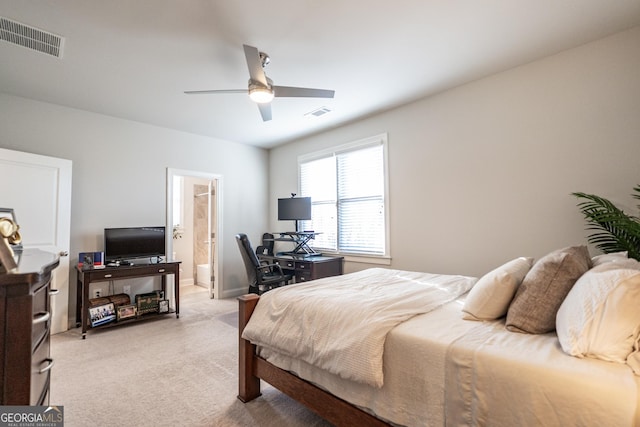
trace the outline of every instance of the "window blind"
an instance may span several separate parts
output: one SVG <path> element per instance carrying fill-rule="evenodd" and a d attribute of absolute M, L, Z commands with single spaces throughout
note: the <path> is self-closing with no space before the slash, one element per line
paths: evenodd
<path fill-rule="evenodd" d="M 384 255 L 386 251 L 385 184 L 384 140 L 376 139 L 363 144 L 357 144 L 349 146 L 300 161 L 299 174 L 301 195 L 312 197 L 312 220 L 302 222 L 303 229 L 319 232 L 312 244 L 314 248 L 355 254 Z"/>

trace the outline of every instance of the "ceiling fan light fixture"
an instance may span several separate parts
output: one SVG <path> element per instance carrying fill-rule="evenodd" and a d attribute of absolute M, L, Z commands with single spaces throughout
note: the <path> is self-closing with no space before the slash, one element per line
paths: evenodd
<path fill-rule="evenodd" d="M 246 60 L 249 73 L 248 87 L 248 91 L 236 89 L 220 90 L 188 91 L 184 92 L 188 94 L 203 93 L 247 93 L 252 101 L 256 103 L 261 116 L 262 120 L 266 122 L 272 120 L 272 115 L 270 102 L 276 97 L 295 98 L 334 98 L 335 90 L 318 89 L 301 87 L 283 86 L 274 86 L 272 80 L 264 73 L 264 68 L 270 61 L 269 57 L 265 53 L 259 52 L 254 46 L 243 45 Z M 315 111 L 310 114 L 313 116 L 318 116 L 330 111 L 325 108 L 326 111 Z"/>
<path fill-rule="evenodd" d="M 263 87 L 249 87 L 249 96 L 254 102 L 259 103 L 268 103 L 272 101 L 274 97 L 273 90 Z"/>

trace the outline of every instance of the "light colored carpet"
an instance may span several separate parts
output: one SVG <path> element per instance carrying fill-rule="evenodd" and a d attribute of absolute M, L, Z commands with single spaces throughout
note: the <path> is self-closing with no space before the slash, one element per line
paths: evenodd
<path fill-rule="evenodd" d="M 225 300 L 210 300 L 206 292 L 195 292 L 182 294 L 180 319 L 171 314 L 155 320 L 88 332 L 86 340 L 82 340 L 79 327 L 51 337 L 51 351 L 55 364 L 52 372 L 50 404 L 64 406 L 65 426 L 71 427 L 100 426 L 262 426 L 266 427 L 295 426 L 309 426 L 326 427 L 331 425 L 301 405 L 267 384 L 263 383 L 262 396 L 246 405 L 237 399 L 238 368 L 237 301 L 233 299 Z"/>

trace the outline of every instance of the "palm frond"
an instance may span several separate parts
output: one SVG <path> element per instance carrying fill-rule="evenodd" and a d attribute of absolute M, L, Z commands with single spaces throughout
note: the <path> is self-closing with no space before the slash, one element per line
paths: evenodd
<path fill-rule="evenodd" d="M 640 259 L 640 220 L 636 217 L 628 215 L 607 199 L 591 194 L 577 192 L 572 194 L 582 201 L 577 204 L 587 222 L 587 230 L 593 231 L 588 238 L 589 243 L 606 253 L 622 251 L 627 251 L 630 258 Z M 640 185 L 633 189 L 638 193 L 635 198 L 640 199 Z"/>

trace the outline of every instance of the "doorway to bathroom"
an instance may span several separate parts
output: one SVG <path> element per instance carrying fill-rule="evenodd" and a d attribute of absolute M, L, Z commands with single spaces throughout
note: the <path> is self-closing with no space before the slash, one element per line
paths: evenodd
<path fill-rule="evenodd" d="M 196 288 L 207 290 L 210 298 L 219 298 L 222 288 L 219 255 L 219 247 L 221 223 L 220 218 L 220 210 L 221 176 L 204 172 L 179 170 L 167 168 L 167 229 L 173 232 L 167 234 L 167 249 L 174 259 L 181 261 L 181 272 L 180 281 L 181 291 Z"/>

